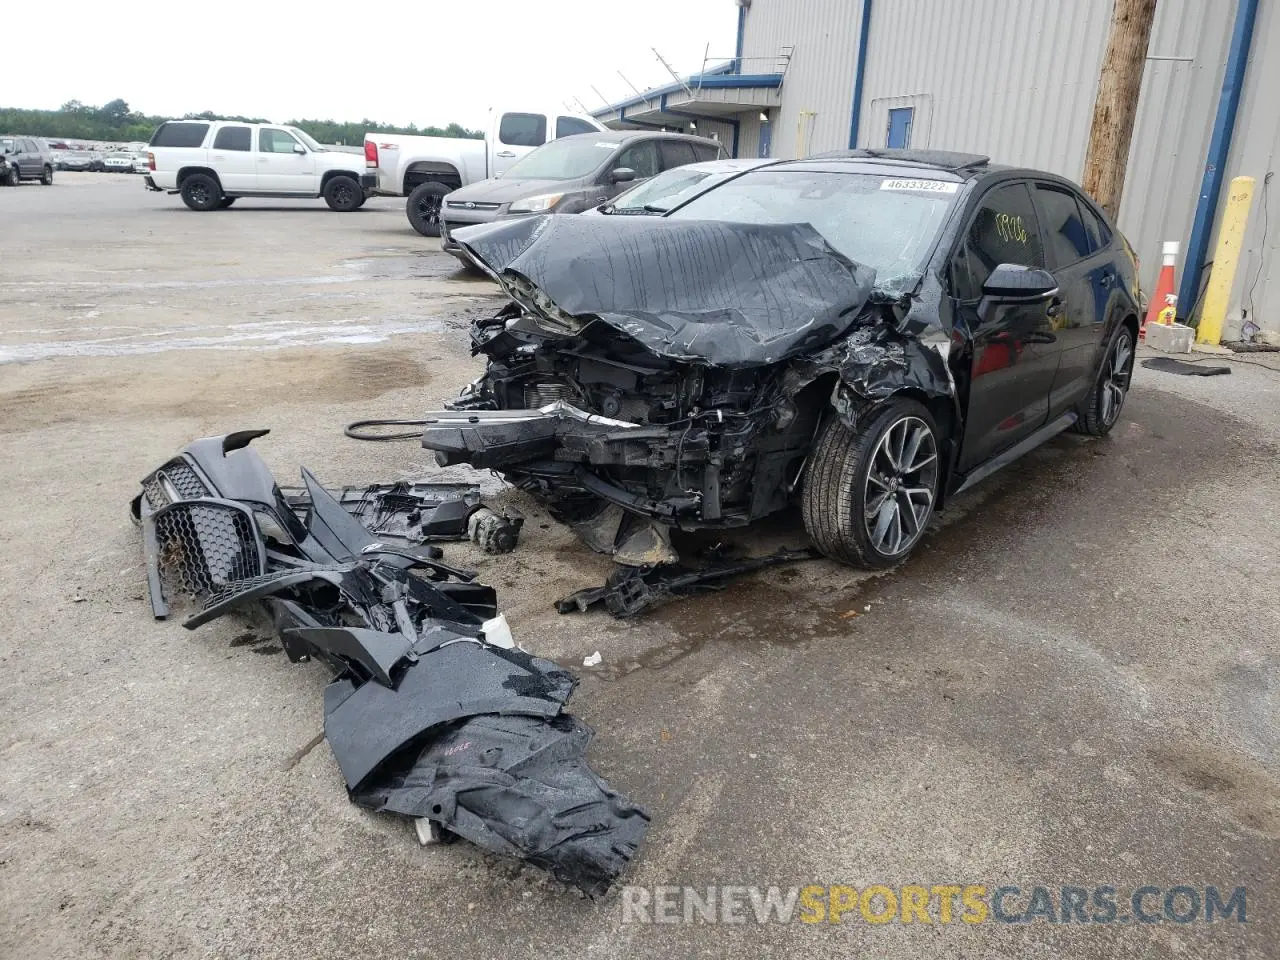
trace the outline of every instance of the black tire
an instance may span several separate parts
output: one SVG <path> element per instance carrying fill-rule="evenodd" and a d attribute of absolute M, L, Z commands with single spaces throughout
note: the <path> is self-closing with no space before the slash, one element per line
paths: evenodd
<path fill-rule="evenodd" d="M 1135 353 L 1132 330 L 1127 323 L 1120 323 L 1112 335 L 1090 391 L 1078 409 L 1079 417 L 1073 428 L 1076 432 L 1096 437 L 1106 436 L 1118 420 L 1131 382 Z"/>
<path fill-rule="evenodd" d="M 11 186 L 15 187 L 20 185 L 20 174 L 18 168 L 14 165 L 10 165 L 5 175 L 4 182 L 7 186 Z"/>
<path fill-rule="evenodd" d="M 419 185 L 409 194 L 406 205 L 406 213 L 409 221 L 417 233 L 426 237 L 438 237 L 440 233 L 440 214 L 443 196 L 453 191 L 451 187 L 439 182 L 429 181 Z"/>
<path fill-rule="evenodd" d="M 217 209 L 226 209 L 232 206 L 238 198 L 236 197 L 224 197 L 218 202 Z"/>
<path fill-rule="evenodd" d="M 220 203 L 224 199 L 220 185 L 213 177 L 199 173 L 194 173 L 189 175 L 184 179 L 180 188 L 180 193 L 183 201 L 190 209 L 203 212 L 217 209 Z"/>
<path fill-rule="evenodd" d="M 853 565 L 872 569 L 889 567 L 905 558 L 918 544 L 933 513 L 942 475 L 941 442 L 935 421 L 925 406 L 908 398 L 893 399 L 868 416 L 854 432 L 833 414 L 823 425 L 810 457 L 802 495 L 803 522 L 815 546 L 827 557 Z M 869 506 L 875 512 L 868 518 Z"/>
<path fill-rule="evenodd" d="M 330 209 L 339 212 L 352 212 L 360 207 L 363 196 L 362 188 L 356 179 L 350 176 L 339 175 L 331 178 L 325 185 L 323 191 L 323 196 Z"/>
<path fill-rule="evenodd" d="M 53 168 L 49 165 L 45 165 L 42 172 L 41 181 L 42 185 L 52 185 L 53 181 Z"/>

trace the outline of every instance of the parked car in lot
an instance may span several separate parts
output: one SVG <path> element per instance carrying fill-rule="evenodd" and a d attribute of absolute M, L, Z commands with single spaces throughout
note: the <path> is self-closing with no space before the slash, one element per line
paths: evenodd
<path fill-rule="evenodd" d="M 58 169 L 69 171 L 89 171 L 93 162 L 93 156 L 89 150 L 72 148 L 62 152 L 57 158 Z"/>
<path fill-rule="evenodd" d="M 149 144 L 149 174 L 144 181 L 149 189 L 178 193 L 190 209 L 204 211 L 229 207 L 240 197 L 323 197 L 331 209 L 343 212 L 357 210 L 368 198 L 360 183 L 362 158 L 359 154 L 328 150 L 297 128 L 282 125 L 216 121 L 169 121 L 157 128 Z"/>
<path fill-rule="evenodd" d="M 450 235 L 453 230 L 472 224 L 542 213 L 578 213 L 608 201 L 632 183 L 654 177 L 663 171 L 722 156 L 722 149 L 716 141 L 683 134 L 648 131 L 602 131 L 562 138 L 535 149 L 499 177 L 482 181 L 448 194 L 444 199 L 441 221 L 442 248 L 467 263 L 469 259 Z"/>
<path fill-rule="evenodd" d="M 473 348 L 488 358 L 486 370 L 448 409 L 427 414 L 423 443 L 442 465 L 466 462 L 549 497 L 559 513 L 587 526 L 596 546 L 638 537 L 636 517 L 648 522 L 645 544 L 662 546 L 670 530 L 744 525 L 798 500 L 810 539 L 830 558 L 872 568 L 901 561 L 921 540 L 934 512 L 950 497 L 1066 429 L 1103 437 L 1117 423 L 1131 380 L 1140 301 L 1134 252 L 1106 215 L 1072 183 L 1047 172 L 991 165 L 985 157 L 930 151 L 866 150 L 770 164 L 723 182 L 660 217 L 531 217 L 459 230 L 454 241 L 498 279 L 512 302 L 472 325 Z"/>
<path fill-rule="evenodd" d="M 696 163 L 667 170 L 625 191 L 609 201 L 585 211 L 583 215 L 638 215 L 659 216 L 669 211 L 682 202 L 742 172 L 775 161 L 770 159 L 728 158 Z"/>
<path fill-rule="evenodd" d="M 103 159 L 104 167 L 107 172 L 128 173 L 133 172 L 135 158 L 132 154 L 121 152 L 113 152 L 105 155 Z"/>
<path fill-rule="evenodd" d="M 502 174 L 529 152 L 552 140 L 605 128 L 594 118 L 554 112 L 495 111 L 492 115 L 490 128 L 484 140 L 370 133 L 365 136 L 366 173 L 362 181 L 366 188 L 380 195 L 407 196 L 406 213 L 415 230 L 425 236 L 438 236 L 440 204 L 444 195 L 465 185 Z"/>
<path fill-rule="evenodd" d="M 30 137 L 4 136 L 0 138 L 0 155 L 3 165 L 0 169 L 0 183 L 16 187 L 21 180 L 38 180 L 47 185 L 53 184 L 54 156 L 45 141 Z"/>
<path fill-rule="evenodd" d="M 150 172 L 150 163 L 147 153 L 143 153 L 135 154 L 132 159 L 133 163 L 132 172 L 136 174 L 148 175 Z"/>

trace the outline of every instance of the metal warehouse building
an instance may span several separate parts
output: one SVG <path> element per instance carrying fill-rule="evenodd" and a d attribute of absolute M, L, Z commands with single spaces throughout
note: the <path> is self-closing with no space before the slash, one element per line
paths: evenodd
<path fill-rule="evenodd" d="M 1112 0 L 738 0 L 738 48 L 734 58 L 595 113 L 610 126 L 662 126 L 716 136 L 739 156 L 799 157 L 845 147 L 904 146 L 984 153 L 999 162 L 1045 169 L 1081 180 L 1096 90 L 1112 12 Z M 1277 267 L 1280 211 L 1272 208 L 1280 183 L 1267 183 L 1280 149 L 1280 0 L 1158 0 L 1118 223 L 1142 259 L 1144 289 L 1153 288 L 1163 240 L 1179 240 L 1185 255 L 1196 225 L 1211 258 L 1218 219 L 1231 177 L 1251 175 L 1257 183 L 1225 334 L 1234 339 L 1245 316 L 1266 330 L 1280 332 L 1280 271 Z M 1180 259 L 1180 313 L 1189 310 L 1198 288 Z M 1205 188 L 1207 170 L 1221 171 L 1223 184 L 1216 206 Z M 1223 111 L 1235 79 L 1240 102 L 1233 124 Z"/>

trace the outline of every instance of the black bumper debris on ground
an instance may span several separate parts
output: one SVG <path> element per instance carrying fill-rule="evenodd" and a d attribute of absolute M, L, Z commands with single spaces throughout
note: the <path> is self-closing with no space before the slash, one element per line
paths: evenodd
<path fill-rule="evenodd" d="M 493 852 L 530 861 L 592 896 L 602 894 L 624 870 L 646 832 L 649 816 L 594 773 L 583 758 L 593 731 L 563 710 L 577 679 L 557 665 L 516 649 L 491 587 L 478 583 L 474 573 L 444 563 L 440 549 L 421 542 L 439 535 L 513 547 L 520 519 L 488 511 L 469 487 L 397 484 L 328 491 L 303 467 L 303 488 L 284 492 L 249 443 L 267 432 L 260 429 L 198 440 L 143 480 L 143 491 L 133 502 L 133 515 L 143 529 L 153 610 L 158 618 L 169 613 L 163 587 L 178 588 L 202 605 L 183 625 L 191 629 L 232 611 L 259 609 L 269 614 L 292 661 L 322 660 L 336 672 L 324 695 L 324 732 L 355 804 L 431 821 L 449 838 L 459 836 Z"/>

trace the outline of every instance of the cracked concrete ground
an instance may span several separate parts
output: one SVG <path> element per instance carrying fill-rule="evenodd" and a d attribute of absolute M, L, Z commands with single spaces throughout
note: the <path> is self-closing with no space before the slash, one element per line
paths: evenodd
<path fill-rule="evenodd" d="M 449 548 L 495 586 L 519 642 L 582 673 L 572 708 L 598 731 L 590 754 L 597 771 L 650 809 L 654 824 L 628 881 L 639 885 L 1019 885 L 1021 908 L 1034 885 L 1248 887 L 1248 923 L 869 924 L 851 912 L 841 924 L 624 924 L 620 892 L 591 903 L 534 870 L 459 845 L 420 848 L 408 823 L 352 807 L 319 732 L 323 669 L 289 664 L 266 630 L 231 618 L 191 633 L 149 617 L 137 534 L 124 509 L 141 476 L 196 436 L 265 425 L 274 432 L 256 444 L 283 483 L 304 463 L 332 484 L 428 475 L 432 462 L 413 444 L 356 444 L 340 432 L 354 418 L 413 416 L 475 376 L 465 325 L 494 295 L 408 228 L 398 201 L 374 200 L 355 215 L 331 214 L 321 203 L 242 201 L 233 210 L 197 215 L 126 176 L 66 174 L 53 186 L 0 190 L 0 544 L 0 957 L 526 957 L 1274 957 L 1280 934 L 1274 912 L 1280 832 L 1280 469 L 1280 373 L 1242 364 L 1222 379 L 1181 378 L 1140 369 L 1119 427 L 1105 442 L 1063 436 L 954 501 L 911 561 L 876 578 L 820 561 L 766 572 L 630 623 L 551 612 L 557 596 L 599 581 L 608 569 L 531 501 L 516 497 L 530 518 L 519 551 L 497 559 Z M 749 535 L 754 546 L 804 542 L 797 515 L 780 516 Z M 601 667 L 582 671 L 581 658 L 599 650 Z"/>

